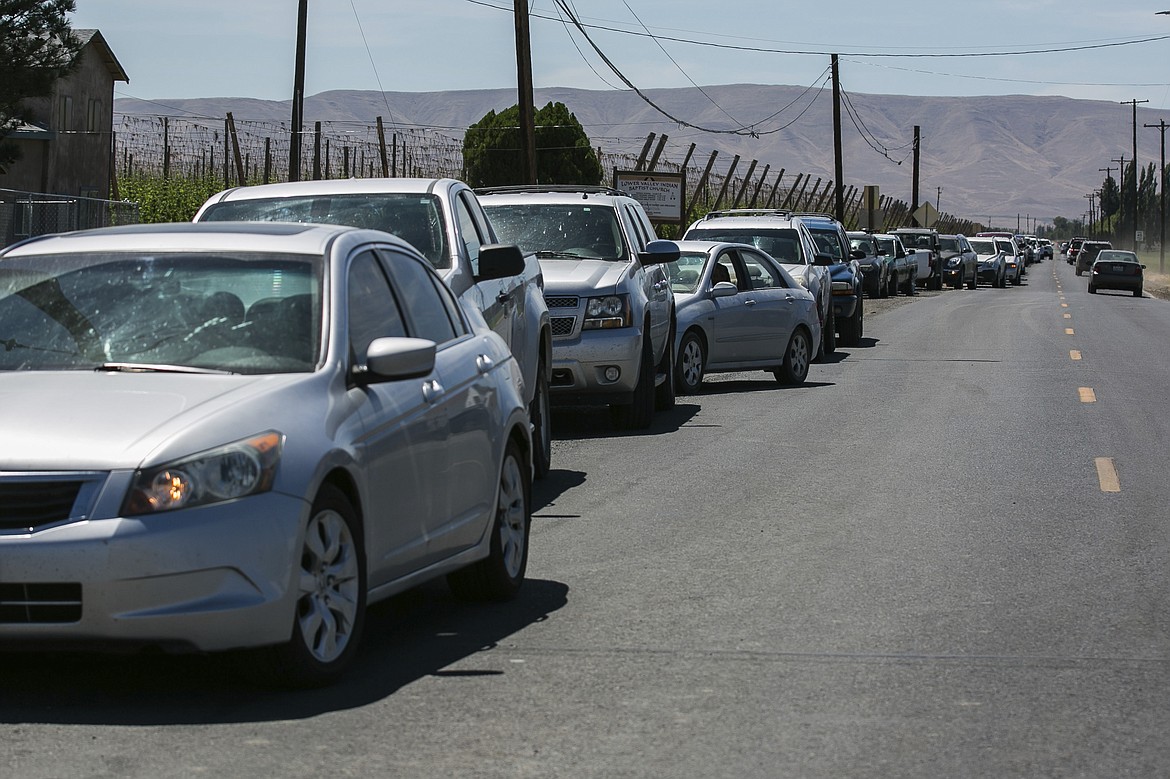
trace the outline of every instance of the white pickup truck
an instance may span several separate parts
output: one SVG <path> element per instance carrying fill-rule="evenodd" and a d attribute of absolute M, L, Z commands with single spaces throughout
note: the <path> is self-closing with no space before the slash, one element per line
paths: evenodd
<path fill-rule="evenodd" d="M 426 256 L 452 291 L 481 310 L 487 323 L 504 338 L 521 368 L 533 431 L 533 470 L 536 477 L 546 476 L 551 464 L 551 440 L 549 402 L 552 350 L 551 326 L 543 292 L 544 278 L 539 264 L 533 255 L 524 256 L 515 245 L 501 245 L 474 191 L 462 182 L 452 179 L 398 178 L 372 178 L 297 182 L 233 188 L 212 196 L 198 211 L 193 221 L 258 221 L 319 222 L 379 229 L 404 239 Z"/>
<path fill-rule="evenodd" d="M 943 281 L 943 263 L 941 246 L 938 231 L 927 228 L 898 228 L 893 231 L 900 239 L 908 253 L 914 255 L 918 265 L 917 282 L 928 289 L 941 290 Z"/>

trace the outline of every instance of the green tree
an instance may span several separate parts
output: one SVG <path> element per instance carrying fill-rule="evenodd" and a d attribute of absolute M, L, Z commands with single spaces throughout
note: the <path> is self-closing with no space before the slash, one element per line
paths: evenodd
<path fill-rule="evenodd" d="M 1109 174 L 1104 181 L 1101 188 L 1099 201 L 1102 219 L 1106 220 L 1116 214 L 1120 208 L 1121 204 L 1120 199 L 1120 191 L 1116 180 Z"/>
<path fill-rule="evenodd" d="M 0 0 L 0 173 L 20 156 L 13 142 L 3 140 L 20 124 L 22 100 L 50 95 L 54 83 L 71 69 L 81 44 L 74 36 L 65 14 L 75 11 L 75 0 Z"/>
<path fill-rule="evenodd" d="M 600 162 L 581 124 L 563 103 L 549 103 L 534 113 L 537 179 L 541 184 L 573 184 L 596 185 L 601 183 L 604 173 Z M 513 106 L 498 114 L 492 110 L 478 122 L 469 127 L 464 138 L 464 177 L 471 186 L 498 186 L 524 183 L 521 178 L 524 169 L 518 106 Z"/>

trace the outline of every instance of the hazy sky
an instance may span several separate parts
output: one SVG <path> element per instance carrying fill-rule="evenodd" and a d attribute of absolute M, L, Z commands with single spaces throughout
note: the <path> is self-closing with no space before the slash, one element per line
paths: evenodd
<path fill-rule="evenodd" d="M 564 0 L 575 12 L 598 48 L 638 89 L 740 83 L 811 85 L 819 81 L 833 52 L 840 54 L 842 86 L 853 92 L 923 95 L 1049 94 L 1114 101 L 1149 99 L 1148 108 L 1170 108 L 1170 16 L 1154 15 L 1170 7 L 1170 0 L 970 0 L 961 3 L 888 0 L 823 0 L 799 4 L 780 0 Z M 423 91 L 516 87 L 516 63 L 512 0 L 309 0 L 306 94 L 336 89 Z M 156 100 L 191 97 L 247 97 L 288 100 L 292 90 L 298 0 L 78 0 L 73 27 L 100 29 L 132 80 L 116 86 L 116 95 Z M 530 0 L 534 85 L 606 90 L 627 88 L 565 17 L 555 0 Z M 999 56 L 994 53 L 1051 50 L 1066 51 Z"/>

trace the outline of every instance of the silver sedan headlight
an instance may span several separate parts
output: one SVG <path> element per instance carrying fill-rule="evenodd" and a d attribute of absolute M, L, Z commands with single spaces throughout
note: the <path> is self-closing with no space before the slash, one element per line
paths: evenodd
<path fill-rule="evenodd" d="M 123 515 L 130 516 L 155 513 L 228 501 L 268 491 L 272 486 L 282 450 L 283 436 L 275 431 L 269 431 L 260 435 L 137 472 L 123 508 Z"/>

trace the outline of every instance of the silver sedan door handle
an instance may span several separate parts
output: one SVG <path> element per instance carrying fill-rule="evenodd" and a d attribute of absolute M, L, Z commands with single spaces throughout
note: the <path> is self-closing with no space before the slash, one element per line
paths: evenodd
<path fill-rule="evenodd" d="M 444 391 L 443 387 L 437 380 L 431 380 L 423 383 L 422 390 L 424 398 L 428 403 L 434 403 L 440 399 Z"/>
<path fill-rule="evenodd" d="M 486 374 L 491 371 L 494 366 L 494 362 L 488 355 L 482 354 L 476 357 L 476 364 L 478 371 L 482 374 Z"/>
<path fill-rule="evenodd" d="M 756 305 L 757 301 L 754 299 L 748 299 L 743 302 L 747 306 L 752 306 Z"/>

